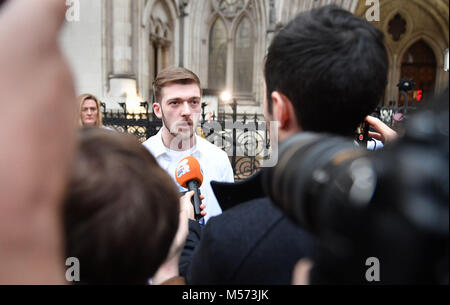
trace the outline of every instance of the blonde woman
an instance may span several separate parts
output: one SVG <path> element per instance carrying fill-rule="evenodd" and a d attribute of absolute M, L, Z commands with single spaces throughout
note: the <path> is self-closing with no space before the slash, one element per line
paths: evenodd
<path fill-rule="evenodd" d="M 84 94 L 80 96 L 79 95 L 78 99 L 80 107 L 80 113 L 79 122 L 80 126 L 103 126 L 102 120 L 102 116 L 100 108 L 100 102 L 98 98 L 91 94 Z"/>

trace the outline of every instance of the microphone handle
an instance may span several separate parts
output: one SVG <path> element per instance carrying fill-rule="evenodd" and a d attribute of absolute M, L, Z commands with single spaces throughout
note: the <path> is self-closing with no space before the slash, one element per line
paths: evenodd
<path fill-rule="evenodd" d="M 198 182 L 197 180 L 192 180 L 188 182 L 187 181 L 188 190 L 190 191 L 194 191 L 194 195 L 191 199 L 191 203 L 193 204 L 194 210 L 195 219 L 198 221 L 202 218 L 200 206 L 201 204 L 200 196 L 200 192 Z"/>

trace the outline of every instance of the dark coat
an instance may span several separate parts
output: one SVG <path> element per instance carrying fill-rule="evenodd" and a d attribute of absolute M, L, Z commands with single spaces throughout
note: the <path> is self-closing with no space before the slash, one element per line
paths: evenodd
<path fill-rule="evenodd" d="M 274 206 L 268 198 L 260 198 L 232 207 L 219 216 L 211 218 L 202 231 L 199 224 L 193 221 L 189 223 L 190 231 L 180 262 L 180 274 L 185 277 L 188 284 L 290 284 L 292 280 L 292 272 L 295 265 L 300 258 L 312 255 L 313 247 L 313 240 L 311 236 L 295 225 Z"/>

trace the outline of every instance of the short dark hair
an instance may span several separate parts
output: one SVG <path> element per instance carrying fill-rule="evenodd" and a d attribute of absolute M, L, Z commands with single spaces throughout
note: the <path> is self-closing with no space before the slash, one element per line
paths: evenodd
<path fill-rule="evenodd" d="M 197 75 L 193 72 L 185 68 L 172 66 L 165 69 L 158 73 L 156 78 L 153 83 L 154 98 L 154 102 L 161 103 L 162 99 L 162 89 L 166 86 L 170 84 L 182 84 L 186 85 L 191 84 L 196 84 L 201 89 L 200 81 Z"/>
<path fill-rule="evenodd" d="M 97 128 L 83 128 L 79 134 L 79 149 L 63 209 L 67 257 L 77 257 L 80 263 L 81 283 L 104 284 L 125 283 L 146 284 L 166 257 L 178 227 L 179 207 L 179 196 L 175 184 L 166 172 L 159 167 L 154 157 L 132 136 Z"/>
<path fill-rule="evenodd" d="M 350 135 L 364 118 L 373 112 L 382 97 L 387 81 L 387 73 L 388 65 L 383 33 L 366 21 L 334 5 L 331 5 L 301 13 L 279 32 L 270 45 L 265 65 L 265 77 L 267 88 L 268 110 L 272 112 L 271 92 L 278 91 L 288 97 L 292 103 L 301 128 L 306 131 L 329 132 L 345 135 Z"/>

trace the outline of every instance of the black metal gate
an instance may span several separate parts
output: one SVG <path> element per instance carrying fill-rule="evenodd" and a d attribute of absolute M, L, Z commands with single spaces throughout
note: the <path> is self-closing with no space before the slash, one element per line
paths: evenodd
<path fill-rule="evenodd" d="M 203 110 L 200 122 L 201 132 L 201 136 L 222 149 L 228 154 L 234 172 L 235 180 L 245 179 L 258 171 L 260 167 L 260 163 L 269 150 L 270 146 L 270 141 L 265 122 L 259 120 L 256 114 L 250 118 L 244 114 L 237 122 L 237 114 L 229 115 L 222 113 L 217 117 L 214 114 L 211 120 L 205 120 L 205 103 L 201 106 Z M 141 105 L 147 110 L 143 113 L 128 113 L 125 104 L 121 103 L 123 110 L 110 111 L 106 111 L 104 103 L 102 106 L 103 124 L 120 132 L 136 135 L 140 142 L 143 142 L 158 132 L 162 126 L 162 121 L 156 117 L 154 113 L 149 112 L 148 102 Z"/>

